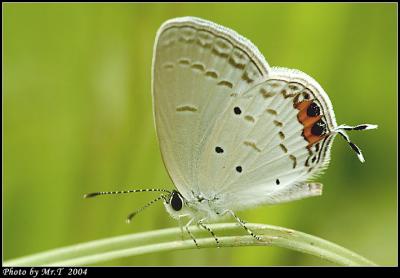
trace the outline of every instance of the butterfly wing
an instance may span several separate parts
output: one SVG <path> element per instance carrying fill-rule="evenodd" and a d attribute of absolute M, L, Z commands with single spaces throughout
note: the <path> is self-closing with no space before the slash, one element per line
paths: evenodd
<path fill-rule="evenodd" d="M 252 43 L 232 30 L 201 19 L 190 17 L 171 19 L 163 24 L 158 31 L 154 48 L 152 86 L 155 124 L 163 159 L 168 172 L 176 187 L 186 199 L 190 199 L 190 191 L 202 192 L 209 191 L 211 187 L 203 183 L 208 172 L 203 172 L 205 160 L 204 153 L 209 147 L 210 137 L 219 126 L 219 121 L 230 108 L 238 95 L 248 90 L 267 75 L 270 69 L 264 58 Z"/>
<path fill-rule="evenodd" d="M 202 192 L 207 192 L 209 198 L 218 197 L 225 208 L 236 210 L 242 209 L 260 204 L 270 204 L 283 202 L 321 194 L 321 185 L 307 184 L 306 181 L 322 171 L 328 165 L 330 157 L 330 147 L 336 134 L 335 130 L 336 124 L 329 99 L 317 82 L 307 75 L 299 71 L 280 68 L 272 68 L 268 78 L 237 97 L 230 104 L 226 112 L 217 119 L 218 125 L 214 126 L 210 134 L 205 147 L 200 157 L 199 182 L 203 185 Z M 224 152 L 215 152 L 216 145 Z M 241 113 L 234 113 L 240 109 Z"/>

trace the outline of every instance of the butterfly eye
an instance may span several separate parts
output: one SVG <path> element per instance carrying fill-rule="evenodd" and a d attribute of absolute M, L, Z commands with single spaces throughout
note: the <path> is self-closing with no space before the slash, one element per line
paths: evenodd
<path fill-rule="evenodd" d="M 173 191 L 172 196 L 170 202 L 171 206 L 175 211 L 179 211 L 181 210 L 183 205 L 183 201 L 181 197 L 180 197 L 178 192 L 177 191 Z"/>
<path fill-rule="evenodd" d="M 217 146 L 215 149 L 216 152 L 219 153 L 223 153 L 224 151 L 221 147 Z"/>
<path fill-rule="evenodd" d="M 241 173 L 242 171 L 242 167 L 241 166 L 237 166 L 236 169 L 237 172 Z"/>

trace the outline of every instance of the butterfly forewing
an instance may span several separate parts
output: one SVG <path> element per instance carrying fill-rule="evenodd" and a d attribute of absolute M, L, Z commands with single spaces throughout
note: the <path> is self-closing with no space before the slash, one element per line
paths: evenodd
<path fill-rule="evenodd" d="M 215 24 L 198 19 L 190 18 L 179 18 L 165 23 L 159 30 L 156 41 L 153 62 L 153 91 L 156 128 L 163 158 L 167 169 L 174 183 L 180 192 L 187 198 L 190 191 L 203 192 L 209 190 L 214 183 L 210 184 L 204 180 L 204 176 L 215 176 L 217 168 L 203 172 L 203 163 L 209 159 L 210 164 L 216 163 L 214 159 L 215 147 L 213 153 L 208 153 L 210 138 L 214 138 L 215 129 L 221 128 L 221 121 L 224 114 L 228 113 L 237 97 L 247 91 L 265 77 L 268 73 L 269 67 L 256 48 L 250 42 L 233 31 Z"/>

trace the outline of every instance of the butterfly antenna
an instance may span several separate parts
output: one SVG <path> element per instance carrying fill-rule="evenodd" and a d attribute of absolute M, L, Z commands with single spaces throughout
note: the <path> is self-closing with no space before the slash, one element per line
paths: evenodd
<path fill-rule="evenodd" d="M 158 197 L 154 199 L 148 203 L 144 206 L 132 213 L 128 215 L 127 219 L 126 220 L 127 223 L 130 223 L 133 217 L 137 215 L 138 213 L 142 212 L 142 211 L 156 202 L 162 199 L 165 199 L 163 200 L 167 201 L 167 196 L 162 194 Z"/>
<path fill-rule="evenodd" d="M 359 147 L 352 142 L 346 132 L 347 131 L 351 131 L 355 130 L 357 131 L 364 130 L 375 129 L 379 126 L 376 125 L 368 124 L 362 124 L 355 126 L 341 125 L 336 128 L 335 131 L 341 135 L 356 153 L 359 159 L 362 163 L 366 161 L 365 160 Z"/>
<path fill-rule="evenodd" d="M 137 189 L 135 190 L 131 190 L 117 191 L 101 192 L 97 192 L 89 193 L 84 195 L 83 198 L 89 198 L 101 195 L 121 194 L 131 193 L 144 192 L 166 192 L 170 194 L 172 193 L 168 190 L 164 189 Z"/>

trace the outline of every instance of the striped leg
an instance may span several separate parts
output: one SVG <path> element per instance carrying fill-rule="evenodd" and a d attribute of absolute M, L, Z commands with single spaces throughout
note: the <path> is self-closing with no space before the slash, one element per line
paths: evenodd
<path fill-rule="evenodd" d="M 207 230 L 214 238 L 216 242 L 218 248 L 220 248 L 220 244 L 218 239 L 213 231 L 202 222 L 205 219 L 202 219 L 198 221 L 198 225 Z"/>
<path fill-rule="evenodd" d="M 200 248 L 195 238 L 191 232 L 190 233 L 189 227 L 191 223 L 192 223 L 194 219 L 192 218 L 185 226 L 185 228 L 187 232 L 190 236 L 194 242 L 197 248 Z"/>
<path fill-rule="evenodd" d="M 236 215 L 233 211 L 229 210 L 227 210 L 222 214 L 226 214 L 224 213 L 229 212 L 235 219 L 246 231 L 249 234 L 257 240 L 262 241 L 262 238 L 256 235 L 247 227 L 245 222 L 237 216 Z"/>

